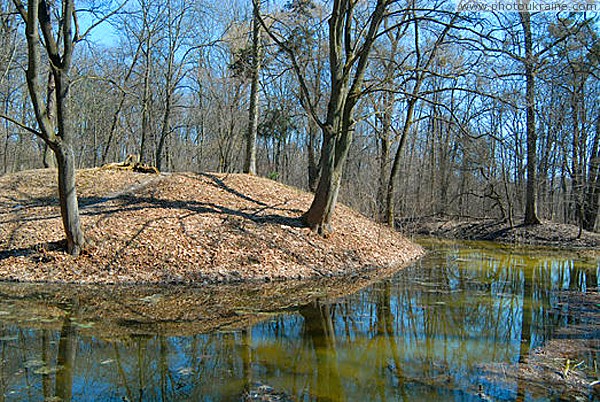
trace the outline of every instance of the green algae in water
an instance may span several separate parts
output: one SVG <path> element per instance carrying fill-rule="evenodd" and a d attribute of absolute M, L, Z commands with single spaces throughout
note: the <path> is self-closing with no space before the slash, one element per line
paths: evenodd
<path fill-rule="evenodd" d="M 6 400 L 51 399 L 67 385 L 74 399 L 131 400 L 292 400 L 296 401 L 439 400 L 536 400 L 594 398 L 592 388 L 586 385 L 596 379 L 598 322 L 593 310 L 600 308 L 600 301 L 588 303 L 584 309 L 573 301 L 598 285 L 598 261 L 580 260 L 573 256 L 469 243 L 430 243 L 431 254 L 403 271 L 341 298 L 323 299 L 319 291 L 311 302 L 293 307 L 282 301 L 285 311 L 278 313 L 275 307 L 260 312 L 255 305 L 245 306 L 199 293 L 182 296 L 182 300 L 197 297 L 223 307 L 214 328 L 197 332 L 193 319 L 180 321 L 181 311 L 153 311 L 169 299 L 169 294 L 150 290 L 127 308 L 137 310 L 138 318 L 105 319 L 109 311 L 78 303 L 65 304 L 64 319 L 27 321 L 1 317 L 0 336 L 11 341 L 1 342 L 3 393 Z M 568 374 L 571 379 L 582 380 L 576 388 L 560 381 L 541 384 L 520 375 L 526 361 L 544 356 L 544 347 L 566 337 L 589 348 L 573 352 L 571 361 L 584 362 Z M 41 374 L 62 380 L 52 387 L 43 386 Z M 159 318 L 144 322 L 140 321 L 153 312 Z M 10 376 L 24 367 L 30 370 L 21 375 Z M 253 297 L 261 297 L 261 290 L 253 290 Z"/>

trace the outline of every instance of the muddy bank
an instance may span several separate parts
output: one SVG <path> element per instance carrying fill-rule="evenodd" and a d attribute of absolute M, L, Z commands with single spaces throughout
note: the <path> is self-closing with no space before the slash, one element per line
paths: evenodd
<path fill-rule="evenodd" d="M 585 293 L 566 291 L 557 292 L 556 296 L 559 300 L 558 308 L 567 313 L 568 325 L 557 330 L 551 339 L 541 346 L 533 350 L 521 361 L 514 365 L 502 364 L 481 365 L 482 375 L 503 379 L 507 382 L 517 383 L 519 397 L 537 397 L 563 401 L 577 401 L 600 400 L 600 374 L 597 364 L 597 356 L 600 349 L 600 295 L 596 287 Z"/>
<path fill-rule="evenodd" d="M 180 283 L 185 284 L 284 280 L 345 276 L 381 267 L 398 267 L 421 256 L 424 250 L 400 234 L 375 223 L 343 205 L 338 206 L 333 222 L 335 232 L 327 238 L 321 237 L 302 225 L 298 218 L 310 205 L 313 195 L 268 179 L 241 174 L 177 173 L 169 175 L 153 175 L 117 170 L 87 169 L 78 172 L 77 182 L 82 224 L 90 245 L 80 257 L 74 258 L 61 251 L 63 234 L 56 192 L 56 172 L 52 170 L 33 170 L 0 177 L 0 280 L 7 281 L 89 283 Z"/>
<path fill-rule="evenodd" d="M 584 251 L 588 251 L 592 253 L 600 253 L 600 234 L 586 231 L 579 232 L 579 228 L 575 225 L 561 224 L 545 221 L 538 225 L 521 225 L 511 226 L 507 223 L 494 220 L 462 220 L 438 218 L 421 218 L 417 219 L 404 219 L 399 222 L 399 230 L 407 234 L 461 240 L 473 240 L 492 241 L 510 245 L 546 247 Z"/>

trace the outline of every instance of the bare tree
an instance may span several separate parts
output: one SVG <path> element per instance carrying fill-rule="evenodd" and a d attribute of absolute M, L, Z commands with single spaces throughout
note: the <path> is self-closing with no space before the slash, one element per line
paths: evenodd
<path fill-rule="evenodd" d="M 42 139 L 54 153 L 57 161 L 59 198 L 62 220 L 66 236 L 68 253 L 77 257 L 86 243 L 80 222 L 75 180 L 75 166 L 73 144 L 73 137 L 68 125 L 69 119 L 69 91 L 71 84 L 70 75 L 74 46 L 79 37 L 74 20 L 75 15 L 74 0 L 61 0 L 61 16 L 57 22 L 52 21 L 52 3 L 42 0 L 29 0 L 26 8 L 20 0 L 12 0 L 25 23 L 28 55 L 26 77 L 31 101 L 40 131 L 26 128 Z M 41 60 L 41 46 L 45 50 L 48 65 L 54 81 L 56 96 L 56 125 L 49 114 L 53 108 L 44 103 L 44 92 L 39 78 L 44 74 Z M 40 40 L 39 31 L 43 33 L 43 41 Z"/>
<path fill-rule="evenodd" d="M 386 209 L 385 218 L 388 224 L 393 228 L 395 224 L 395 213 L 394 209 L 395 201 L 395 184 L 399 173 L 400 161 L 406 139 L 413 123 L 415 107 L 420 95 L 421 87 L 428 74 L 429 67 L 435 59 L 438 50 L 444 42 L 446 36 L 452 27 L 458 16 L 454 15 L 451 19 L 445 26 L 436 39 L 427 56 L 423 58 L 421 46 L 419 42 L 419 20 L 414 16 L 414 30 L 415 52 L 414 85 L 412 90 L 407 99 L 407 106 L 405 114 L 405 119 L 396 153 L 394 157 L 387 186 L 386 197 Z"/>
<path fill-rule="evenodd" d="M 189 21 L 185 17 L 190 11 L 190 4 L 186 1 L 175 2 L 171 0 L 166 0 L 166 18 L 164 32 L 165 30 L 167 44 L 163 58 L 166 59 L 166 66 L 162 68 L 164 84 L 164 108 L 162 118 L 162 123 L 156 150 L 156 166 L 159 171 L 163 168 L 163 155 L 167 138 L 174 130 L 171 124 L 173 111 L 176 105 L 176 92 L 180 84 L 185 77 L 187 72 L 185 68 L 191 52 L 196 47 L 186 47 L 184 41 Z M 182 55 L 177 57 L 178 52 Z"/>
<path fill-rule="evenodd" d="M 334 0 L 332 10 L 328 21 L 329 33 L 329 69 L 330 91 L 324 118 L 318 116 L 315 106 L 311 102 L 312 98 L 298 62 L 296 53 L 282 38 L 267 30 L 272 39 L 288 54 L 300 84 L 301 94 L 305 108 L 321 129 L 323 140 L 321 152 L 321 174 L 312 204 L 302 218 L 309 227 L 321 234 L 326 235 L 333 230 L 331 223 L 337 200 L 344 167 L 352 140 L 352 136 L 355 124 L 354 110 L 363 93 L 363 83 L 373 45 L 380 34 L 379 30 L 388 8 L 395 1 L 391 0 L 379 0 L 373 5 L 369 3 L 361 4 L 352 0 Z"/>
<path fill-rule="evenodd" d="M 260 72 L 262 61 L 262 49 L 260 33 L 260 10 L 261 0 L 253 1 L 253 19 L 252 42 L 251 68 L 250 73 L 251 83 L 249 109 L 248 126 L 246 136 L 246 152 L 244 164 L 244 173 L 256 175 L 256 148 L 258 124 L 259 83 Z"/>
<path fill-rule="evenodd" d="M 535 56 L 533 50 L 533 41 L 532 37 L 530 16 L 529 12 L 522 12 L 519 14 L 524 37 L 525 56 L 523 60 L 525 69 L 526 87 L 525 101 L 526 105 L 527 159 L 527 171 L 526 194 L 524 224 L 540 224 L 537 211 L 537 188 L 538 184 L 537 173 L 537 137 L 535 117 Z"/>
<path fill-rule="evenodd" d="M 583 221 L 583 228 L 592 231 L 595 229 L 596 223 L 600 210 L 600 115 L 596 119 L 596 124 L 595 135 L 593 141 L 588 178 Z"/>

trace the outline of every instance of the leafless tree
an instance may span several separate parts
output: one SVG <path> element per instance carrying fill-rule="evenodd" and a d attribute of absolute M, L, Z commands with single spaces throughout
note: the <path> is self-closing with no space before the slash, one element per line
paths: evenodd
<path fill-rule="evenodd" d="M 61 2 L 60 18 L 57 22 L 52 20 L 53 5 L 44 0 L 29 0 L 26 7 L 20 0 L 12 0 L 25 23 L 28 54 L 28 61 L 26 75 L 29 94 L 40 131 L 29 128 L 28 129 L 43 140 L 54 153 L 57 161 L 59 199 L 62 219 L 66 237 L 68 254 L 78 256 L 85 244 L 84 234 L 80 222 L 75 180 L 75 165 L 73 143 L 73 136 L 68 124 L 70 118 L 69 93 L 71 85 L 70 74 L 75 44 L 79 38 L 74 19 L 75 15 L 74 0 L 65 0 Z M 47 59 L 47 64 L 53 79 L 56 95 L 49 98 L 56 101 L 56 125 L 51 117 L 52 107 L 44 99 L 44 91 L 40 80 L 45 71 L 42 66 L 41 49 L 43 48 Z M 43 42 L 39 35 L 40 29 L 43 35 Z M 14 124 L 22 125 L 14 120 Z"/>

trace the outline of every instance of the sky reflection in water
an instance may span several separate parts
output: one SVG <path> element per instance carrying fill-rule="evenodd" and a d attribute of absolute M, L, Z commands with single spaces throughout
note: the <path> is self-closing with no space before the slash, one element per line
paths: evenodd
<path fill-rule="evenodd" d="M 14 311 L 22 305 L 15 294 L 8 296 L 0 284 L 0 391 L 6 400 L 184 400 L 219 401 L 267 398 L 262 400 L 341 401 L 432 400 L 481 400 L 482 395 L 501 400 L 514 400 L 518 393 L 527 400 L 543 400 L 548 397 L 527 389 L 527 385 L 481 375 L 488 363 L 516 364 L 529 353 L 530 348 L 540 346 L 558 329 L 574 322 L 568 306 L 560 302 L 560 290 L 584 292 L 598 284 L 598 262 L 507 251 L 499 248 L 433 243 L 434 249 L 427 257 L 392 277 L 369 286 L 351 295 L 326 302 L 319 300 L 278 313 L 260 314 L 243 327 L 192 335 L 182 326 L 182 336 L 162 335 L 162 330 L 121 333 L 107 331 L 100 317 L 92 319 L 85 315 L 87 306 L 70 302 L 48 305 L 47 310 L 28 312 L 25 319 Z M 592 366 L 594 356 L 584 356 Z M 36 306 L 44 306 L 44 300 L 36 300 Z M 120 326 L 130 325 L 125 319 Z"/>

